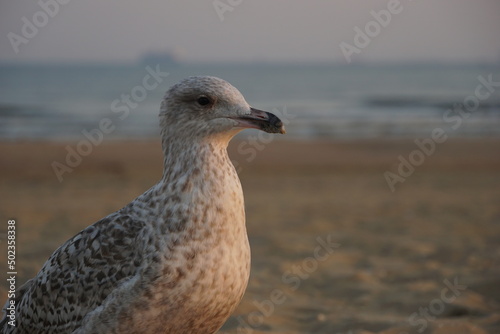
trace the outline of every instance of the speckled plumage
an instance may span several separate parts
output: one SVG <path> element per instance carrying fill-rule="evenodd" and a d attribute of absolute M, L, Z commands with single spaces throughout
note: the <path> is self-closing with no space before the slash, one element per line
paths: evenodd
<path fill-rule="evenodd" d="M 36 276 L 20 288 L 16 297 L 17 327 L 9 326 L 5 318 L 0 323 L 1 332 L 7 334 L 51 334 L 146 333 L 205 334 L 215 333 L 234 310 L 243 296 L 249 276 L 250 252 L 246 230 L 242 189 L 236 172 L 225 151 L 229 140 L 242 128 L 253 127 L 270 132 L 285 132 L 282 123 L 274 115 L 250 108 L 238 90 L 223 80 L 213 77 L 192 77 L 182 81 L 167 91 L 160 110 L 160 121 L 164 159 L 164 169 L 162 180 L 124 207 L 83 230 L 55 251 Z"/>

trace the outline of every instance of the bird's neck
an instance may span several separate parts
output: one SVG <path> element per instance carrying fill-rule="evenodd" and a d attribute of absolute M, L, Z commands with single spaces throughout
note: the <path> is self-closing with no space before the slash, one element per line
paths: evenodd
<path fill-rule="evenodd" d="M 165 184 L 171 184 L 179 181 L 180 178 L 187 177 L 193 180 L 200 174 L 205 173 L 213 173 L 217 174 L 217 169 L 225 170 L 234 168 L 227 155 L 227 147 L 228 141 L 218 138 L 210 138 L 193 141 L 169 140 L 166 138 L 162 144 L 164 157 L 163 168 L 163 173 L 161 182 Z"/>
<path fill-rule="evenodd" d="M 200 233 L 207 233 L 207 238 L 217 239 L 220 233 L 217 231 L 225 230 L 232 240 L 246 240 L 245 219 L 243 194 L 237 173 L 227 154 L 227 141 L 207 140 L 189 144 L 176 141 L 169 143 L 164 143 L 164 170 L 162 179 L 146 196 L 156 203 L 149 212 L 156 212 L 157 217 L 155 225 L 159 231 L 159 235 L 175 233 L 194 229 Z M 196 234 L 190 237 L 196 238 Z"/>

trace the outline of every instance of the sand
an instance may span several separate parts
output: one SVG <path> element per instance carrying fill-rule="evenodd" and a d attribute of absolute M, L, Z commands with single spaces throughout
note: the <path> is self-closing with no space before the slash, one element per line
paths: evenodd
<path fill-rule="evenodd" d="M 220 333 L 437 333 L 500 333 L 500 139 L 451 139 L 437 146 L 430 156 L 413 153 L 413 161 L 422 163 L 403 182 L 395 183 L 393 193 L 384 178 L 385 171 L 397 172 L 399 155 L 408 160 L 417 147 L 412 139 L 296 142 L 277 139 L 270 143 L 233 142 L 230 147 L 230 155 L 237 163 L 246 198 L 247 222 L 252 252 L 252 272 L 248 289 L 236 313 L 224 326 Z M 76 143 L 31 142 L 19 143 L 0 143 L 0 214 L 2 239 L 0 252 L 0 267 L 4 278 L 7 271 L 6 231 L 8 219 L 16 219 L 17 244 L 16 265 L 18 286 L 36 274 L 45 260 L 60 244 L 86 226 L 124 205 L 156 182 L 161 174 L 160 141 L 108 141 L 96 147 L 69 173 L 64 173 L 60 183 L 50 165 L 55 161 L 65 164 L 66 146 L 76 148 Z M 0 298 L 5 301 L 8 289 L 5 277 L 0 287 Z"/>

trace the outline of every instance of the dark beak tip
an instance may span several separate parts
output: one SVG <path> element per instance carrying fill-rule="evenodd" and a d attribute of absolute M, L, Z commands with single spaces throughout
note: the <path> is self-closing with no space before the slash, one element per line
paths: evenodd
<path fill-rule="evenodd" d="M 286 132 L 283 122 L 275 115 L 271 113 L 267 112 L 268 120 L 269 130 L 271 130 L 270 132 L 276 133 L 285 134 Z"/>
<path fill-rule="evenodd" d="M 284 125 L 282 121 L 280 120 L 274 124 L 275 128 L 277 129 L 276 133 L 282 134 L 286 134 L 286 130 Z"/>
<path fill-rule="evenodd" d="M 270 133 L 274 133 L 285 134 L 286 132 L 285 127 L 281 119 L 272 113 L 265 111 L 253 108 L 251 108 L 252 115 L 252 119 L 258 123 L 260 129 L 266 132 Z"/>

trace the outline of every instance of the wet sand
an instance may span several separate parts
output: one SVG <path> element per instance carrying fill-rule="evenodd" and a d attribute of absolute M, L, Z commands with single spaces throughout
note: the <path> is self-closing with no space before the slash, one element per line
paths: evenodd
<path fill-rule="evenodd" d="M 384 176 L 385 171 L 397 172 L 400 155 L 407 160 L 417 148 L 412 139 L 392 140 L 324 141 L 300 142 L 277 140 L 269 144 L 240 142 L 230 144 L 231 158 L 237 162 L 246 198 L 247 223 L 252 251 L 252 273 L 246 294 L 235 314 L 222 329 L 220 333 L 395 333 L 500 333 L 500 139 L 452 139 L 437 145 L 434 153 L 424 158 L 421 164 L 391 191 Z M 67 143 L 0 143 L 0 212 L 2 240 L 0 266 L 4 278 L 7 271 L 5 234 L 8 219 L 16 218 L 17 236 L 16 270 L 18 286 L 36 274 L 45 260 L 60 244 L 83 228 L 124 205 L 155 183 L 161 175 L 160 141 L 111 141 L 94 148 L 71 173 L 65 173 L 60 183 L 51 166 L 53 161 L 65 163 Z M 6 299 L 7 282 L 2 278 L 0 293 L 2 301 Z M 413 162 L 420 157 L 418 153 L 413 153 Z"/>

